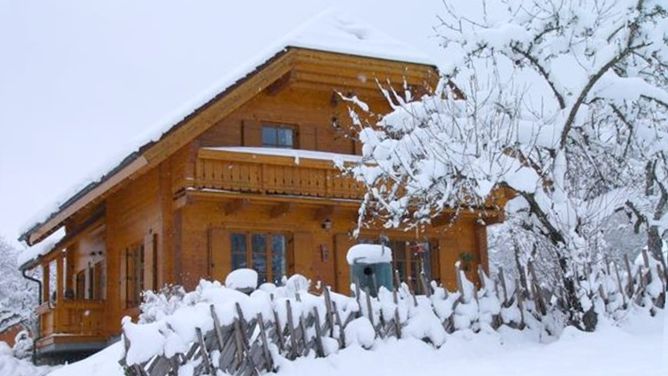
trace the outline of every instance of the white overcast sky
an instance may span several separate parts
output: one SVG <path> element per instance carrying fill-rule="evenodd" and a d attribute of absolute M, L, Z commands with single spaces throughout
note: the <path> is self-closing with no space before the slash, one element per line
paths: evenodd
<path fill-rule="evenodd" d="M 286 0 L 279 1 L 181 0 L 125 0 L 103 1 L 77 0 L 42 1 L 26 0 L 0 0 L 0 236 L 14 242 L 22 229 L 44 215 L 76 188 L 100 175 L 105 168 L 119 161 L 125 151 L 146 129 L 207 88 L 224 73 L 219 68 L 234 59 L 227 46 L 253 51 L 267 34 L 266 25 L 271 25 L 271 32 L 280 35 L 289 31 L 295 23 L 332 5 L 380 30 L 429 54 L 437 61 L 444 60 L 433 28 L 443 7 L 441 0 Z M 243 32 L 228 33 L 230 23 L 236 23 Z"/>

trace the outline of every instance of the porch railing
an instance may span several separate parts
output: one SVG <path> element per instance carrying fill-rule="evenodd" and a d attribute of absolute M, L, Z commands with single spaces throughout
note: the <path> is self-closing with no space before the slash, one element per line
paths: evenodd
<path fill-rule="evenodd" d="M 104 324 L 104 302 L 99 300 L 65 300 L 55 303 L 43 303 L 38 307 L 37 312 L 40 318 L 40 337 L 46 337 L 53 334 L 59 334 L 64 333 L 72 335 L 89 336 L 100 336 L 104 335 L 103 322 Z"/>

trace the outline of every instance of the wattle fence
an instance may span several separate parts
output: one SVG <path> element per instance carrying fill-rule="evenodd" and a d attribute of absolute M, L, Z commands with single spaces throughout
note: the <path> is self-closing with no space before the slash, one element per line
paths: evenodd
<path fill-rule="evenodd" d="M 202 282 L 196 291 L 170 302 L 171 308 L 160 307 L 148 322 L 135 324 L 126 319 L 123 324 L 125 353 L 121 362 L 128 375 L 215 375 L 218 370 L 234 375 L 254 375 L 276 371 L 280 362 L 312 354 L 318 357 L 325 357 L 341 349 L 355 345 L 370 348 L 377 339 L 414 337 L 438 347 L 446 344 L 448 334 L 457 331 L 491 331 L 503 326 L 519 329 L 539 330 L 546 335 L 557 335 L 565 324 L 558 296 L 540 284 L 531 264 L 519 279 L 509 280 L 502 271 L 492 280 L 479 268 L 480 286 L 476 288 L 456 267 L 458 289 L 453 293 L 423 278 L 420 282 L 427 295 L 415 295 L 409 286 L 396 280 L 393 292 L 382 288 L 376 297 L 358 289 L 349 297 L 334 293 L 327 288 L 317 295 L 308 292 L 299 276 L 291 278 L 286 285 L 271 291 L 257 290 L 248 296 L 224 287 L 216 282 Z M 665 306 L 666 276 L 660 265 L 645 255 L 641 265 L 632 265 L 627 259 L 621 272 L 614 263 L 578 282 L 581 300 L 588 313 L 619 319 L 630 310 L 641 309 L 653 314 Z"/>

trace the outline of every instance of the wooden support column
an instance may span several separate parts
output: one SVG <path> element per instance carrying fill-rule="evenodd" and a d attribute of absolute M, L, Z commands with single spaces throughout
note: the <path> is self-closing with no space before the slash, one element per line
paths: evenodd
<path fill-rule="evenodd" d="M 57 251 L 60 253 L 56 259 L 56 300 L 58 303 L 62 301 L 64 297 L 63 294 L 63 282 L 65 273 L 64 272 L 64 262 L 65 258 L 63 252 Z"/>
<path fill-rule="evenodd" d="M 43 284 L 42 289 L 42 301 L 44 302 L 48 302 L 50 298 L 50 262 L 45 262 L 47 263 L 42 264 L 42 282 Z"/>

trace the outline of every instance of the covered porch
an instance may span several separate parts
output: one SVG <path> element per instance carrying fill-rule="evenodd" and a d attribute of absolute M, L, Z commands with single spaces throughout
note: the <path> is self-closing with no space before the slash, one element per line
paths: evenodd
<path fill-rule="evenodd" d="M 38 325 L 35 337 L 35 347 L 38 355 L 55 356 L 64 356 L 70 353 L 86 353 L 96 351 L 106 346 L 109 334 L 105 329 L 106 273 L 104 238 L 104 227 L 99 220 L 94 225 L 82 232 L 78 232 L 75 236 L 65 236 L 59 241 L 40 255 L 21 266 L 23 271 L 36 270 L 35 275 L 40 284 L 39 304 L 36 310 L 38 317 Z"/>

